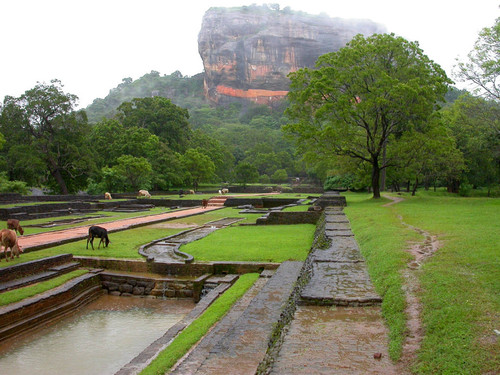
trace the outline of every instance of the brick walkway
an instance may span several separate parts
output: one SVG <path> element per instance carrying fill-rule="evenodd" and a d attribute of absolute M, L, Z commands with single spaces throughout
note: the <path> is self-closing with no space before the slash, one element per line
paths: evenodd
<path fill-rule="evenodd" d="M 91 225 L 86 225 L 67 229 L 54 231 L 19 237 L 19 243 L 24 250 L 35 250 L 87 238 L 88 234 L 88 230 Z M 208 207 L 204 209 L 200 207 L 197 207 L 160 214 L 131 218 L 107 222 L 99 225 L 105 228 L 110 232 L 118 231 L 143 225 L 150 224 L 203 213 L 208 211 L 220 209 L 222 207 Z"/>

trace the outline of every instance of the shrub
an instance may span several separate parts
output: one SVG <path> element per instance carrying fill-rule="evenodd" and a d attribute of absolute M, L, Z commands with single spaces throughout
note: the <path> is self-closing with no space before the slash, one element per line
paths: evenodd
<path fill-rule="evenodd" d="M 17 193 L 25 195 L 27 195 L 29 191 L 29 189 L 27 186 L 26 182 L 22 181 L 9 181 L 5 173 L 1 173 L 0 176 L 0 193 Z"/>
<path fill-rule="evenodd" d="M 352 188 L 354 179 L 352 175 L 348 174 L 343 174 L 345 175 L 341 175 L 329 176 L 325 181 L 324 186 L 324 190 L 332 190 L 338 188 L 343 188 L 348 189 Z"/>
<path fill-rule="evenodd" d="M 269 184 L 271 182 L 270 177 L 266 174 L 264 174 L 259 177 L 259 183 L 264 184 Z"/>

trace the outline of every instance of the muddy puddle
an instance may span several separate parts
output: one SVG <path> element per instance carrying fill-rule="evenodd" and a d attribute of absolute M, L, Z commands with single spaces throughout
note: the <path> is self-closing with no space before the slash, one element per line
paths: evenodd
<path fill-rule="evenodd" d="M 182 319 L 195 306 L 191 300 L 167 300 L 103 296 L 74 315 L 46 328 L 40 330 L 30 336 L 0 345 L 0 374 L 5 375 L 35 374 L 39 375 L 70 374 L 74 375 L 95 374 L 105 375 L 115 373 L 154 341 L 160 337 L 172 326 Z"/>

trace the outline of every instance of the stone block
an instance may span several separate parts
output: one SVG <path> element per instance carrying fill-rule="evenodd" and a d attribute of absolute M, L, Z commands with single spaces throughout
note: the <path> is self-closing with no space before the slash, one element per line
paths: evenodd
<path fill-rule="evenodd" d="M 132 293 L 135 295 L 144 295 L 145 289 L 144 287 L 136 287 L 138 286 L 134 287 Z"/>
<path fill-rule="evenodd" d="M 133 286 L 129 284 L 121 284 L 118 289 L 120 292 L 125 293 L 132 293 L 133 289 Z"/>

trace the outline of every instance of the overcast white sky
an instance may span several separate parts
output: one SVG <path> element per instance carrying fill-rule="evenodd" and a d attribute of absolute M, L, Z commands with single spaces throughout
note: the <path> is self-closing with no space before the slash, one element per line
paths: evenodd
<path fill-rule="evenodd" d="M 38 81 L 47 83 L 56 78 L 62 81 L 65 91 L 80 97 L 80 107 L 86 107 L 96 98 L 103 98 L 126 77 L 136 79 L 153 70 L 167 75 L 179 69 L 184 75 L 193 75 L 204 71 L 197 47 L 197 38 L 205 11 L 216 6 L 226 7 L 267 3 L 275 3 L 312 14 L 325 13 L 332 17 L 353 18 L 366 18 L 385 25 L 388 31 L 412 41 L 417 41 L 428 56 L 443 67 L 450 77 L 456 58 L 465 58 L 483 27 L 491 27 L 500 15 L 499 0 L 286 0 L 280 1 L 208 0 L 0 0 L 0 102 L 6 95 L 19 96 L 36 85 Z"/>

